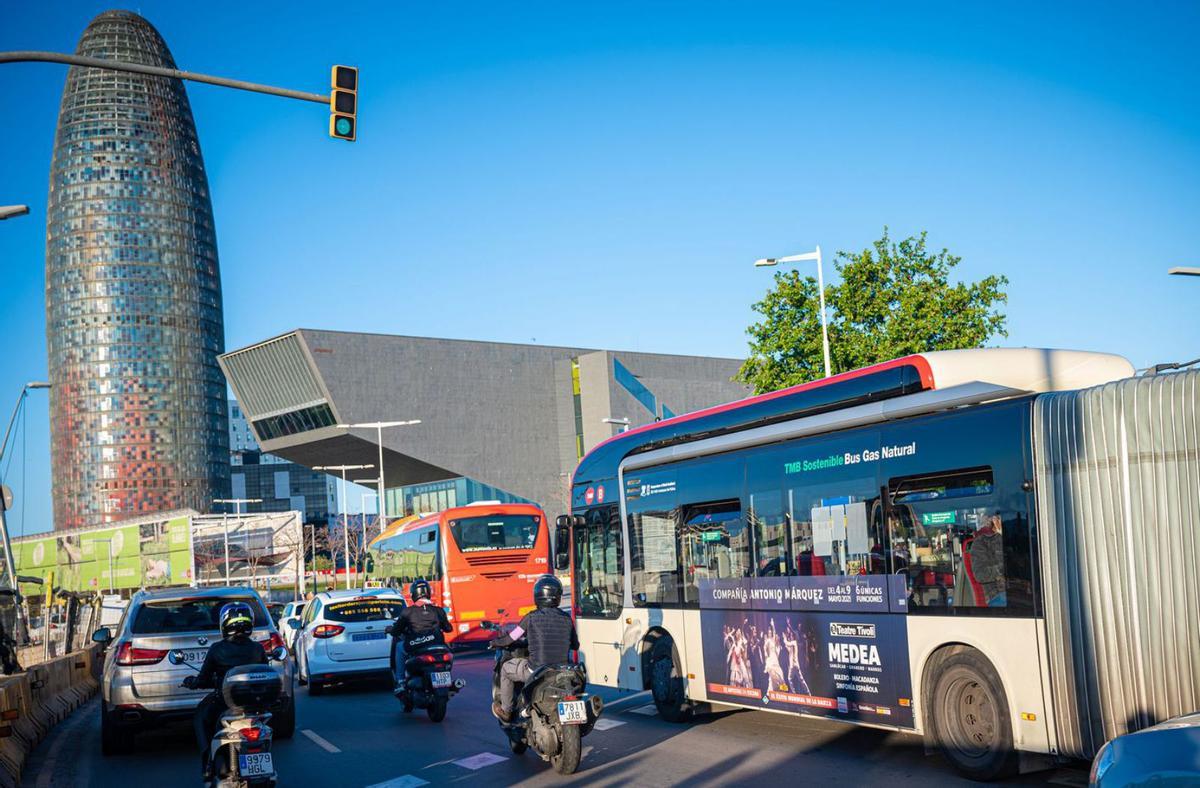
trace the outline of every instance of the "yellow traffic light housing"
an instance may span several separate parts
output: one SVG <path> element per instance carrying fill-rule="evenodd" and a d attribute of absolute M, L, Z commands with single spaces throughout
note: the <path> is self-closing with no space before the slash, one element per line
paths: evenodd
<path fill-rule="evenodd" d="M 331 71 L 330 118 L 329 133 L 332 138 L 350 141 L 356 140 L 357 114 L 358 70 L 354 67 L 335 65 Z"/>

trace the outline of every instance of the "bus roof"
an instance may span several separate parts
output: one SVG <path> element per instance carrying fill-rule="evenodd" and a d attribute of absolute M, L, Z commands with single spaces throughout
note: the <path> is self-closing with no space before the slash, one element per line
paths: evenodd
<path fill-rule="evenodd" d="M 615 477 L 618 464 L 629 455 L 721 434 L 895 397 L 977 381 L 1027 392 L 1074 390 L 1132 376 L 1135 371 L 1129 360 L 1117 355 L 1083 351 L 1025 348 L 995 348 L 942 351 L 915 354 L 843 373 L 837 375 L 681 415 L 623 432 L 597 445 L 581 461 L 573 477 L 576 485 Z"/>
<path fill-rule="evenodd" d="M 488 514 L 533 514 L 540 515 L 545 519 L 544 511 L 537 504 L 519 503 L 504 503 L 480 501 L 447 509 L 437 513 L 414 515 L 392 522 L 383 532 L 368 543 L 368 549 L 382 540 L 401 534 L 406 533 L 435 524 L 443 517 L 456 516 L 480 516 Z"/>

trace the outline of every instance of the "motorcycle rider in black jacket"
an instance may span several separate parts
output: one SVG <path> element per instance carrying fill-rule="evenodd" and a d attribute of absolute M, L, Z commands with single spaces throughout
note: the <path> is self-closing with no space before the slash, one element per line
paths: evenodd
<path fill-rule="evenodd" d="M 553 574 L 542 575 L 535 583 L 533 593 L 536 609 L 525 616 L 514 630 L 491 641 L 488 648 L 504 648 L 523 638 L 527 641 L 529 658 L 510 658 L 502 665 L 500 675 L 500 701 L 493 704 L 493 714 L 504 723 L 509 722 L 513 711 L 515 684 L 527 682 L 534 671 L 546 665 L 568 662 L 569 650 L 579 650 L 578 636 L 570 616 L 559 608 L 563 591 L 561 582 Z"/>
<path fill-rule="evenodd" d="M 201 753 L 202 772 L 207 774 L 210 743 L 220 716 L 227 708 L 220 688 L 228 670 L 244 665 L 269 664 L 264 646 L 251 639 L 254 617 L 249 605 L 244 602 L 231 602 L 222 607 L 219 614 L 219 623 L 222 639 L 210 647 L 198 674 L 184 677 L 183 685 L 192 689 L 210 688 L 215 690 L 201 701 L 193 716 L 193 728 Z"/>
<path fill-rule="evenodd" d="M 431 645 L 445 645 L 444 633 L 452 632 L 452 628 L 444 609 L 432 602 L 431 587 L 426 580 L 419 578 L 410 585 L 410 597 L 412 604 L 403 608 L 392 625 L 393 646 L 391 652 L 391 667 L 395 683 L 395 694 L 401 693 L 404 688 L 404 665 L 407 654 Z"/>

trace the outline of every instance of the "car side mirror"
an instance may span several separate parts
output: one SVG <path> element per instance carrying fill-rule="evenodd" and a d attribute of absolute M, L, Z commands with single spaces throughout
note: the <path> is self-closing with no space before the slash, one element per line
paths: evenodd
<path fill-rule="evenodd" d="M 93 642 L 99 643 L 107 645 L 114 638 L 108 627 L 101 627 L 94 632 L 91 638 Z"/>
<path fill-rule="evenodd" d="M 288 618 L 285 623 L 292 629 L 301 629 L 301 624 L 300 619 L 296 617 Z"/>
<path fill-rule="evenodd" d="M 394 630 L 394 626 L 392 625 L 387 625 L 384 630 L 386 634 L 390 635 L 393 634 Z"/>

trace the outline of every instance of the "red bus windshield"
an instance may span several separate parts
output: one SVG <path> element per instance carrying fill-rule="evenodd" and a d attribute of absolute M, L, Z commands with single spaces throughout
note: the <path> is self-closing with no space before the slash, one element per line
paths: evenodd
<path fill-rule="evenodd" d="M 534 515 L 512 514 L 494 514 L 485 516 L 461 518 L 449 521 L 449 529 L 458 547 L 463 552 L 514 549 L 530 549 L 534 547 L 541 521 L 541 517 Z"/>

